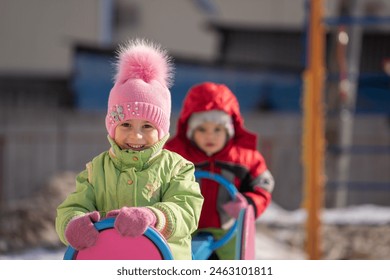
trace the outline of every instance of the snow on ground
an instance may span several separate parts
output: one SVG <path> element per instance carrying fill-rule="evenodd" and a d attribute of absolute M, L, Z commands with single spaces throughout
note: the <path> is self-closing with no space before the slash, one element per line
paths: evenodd
<path fill-rule="evenodd" d="M 362 205 L 360 206 L 353 206 L 343 209 L 324 209 L 322 219 L 323 223 L 328 224 L 342 224 L 377 225 L 390 224 L 390 207 L 384 207 L 372 205 Z M 305 253 L 301 251 L 295 251 L 286 245 L 278 241 L 271 236 L 257 230 L 256 241 L 256 259 L 267 259 L 272 260 L 285 259 L 305 259 Z M 293 225 L 305 223 L 306 212 L 302 209 L 291 211 L 287 211 L 275 204 L 271 204 L 259 220 L 258 223 L 272 224 Z M 53 250 L 42 248 L 36 248 L 19 253 L 4 255 L 0 255 L 0 259 L 17 260 L 61 260 L 65 252 L 66 248 Z"/>
<path fill-rule="evenodd" d="M 55 250 L 43 248 L 37 248 L 33 249 L 27 250 L 26 251 L 19 253 L 4 255 L 0 255 L 0 260 L 59 260 L 63 259 L 64 254 L 66 249 L 64 248 Z"/>
<path fill-rule="evenodd" d="M 379 206 L 367 204 L 368 205 L 351 206 L 346 208 L 336 209 L 338 208 L 328 209 L 324 209 L 322 212 L 322 221 L 324 224 L 363 225 L 377 225 L 390 224 L 390 207 Z M 289 225 L 304 224 L 306 217 L 306 213 L 304 209 L 300 209 L 292 211 L 287 211 L 276 204 L 271 203 L 271 204 L 257 222 L 262 223 L 278 224 Z"/>

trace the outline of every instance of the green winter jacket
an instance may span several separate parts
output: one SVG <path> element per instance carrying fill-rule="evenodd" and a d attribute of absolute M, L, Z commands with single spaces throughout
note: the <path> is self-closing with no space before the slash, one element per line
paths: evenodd
<path fill-rule="evenodd" d="M 125 207 L 147 207 L 153 211 L 157 218 L 156 228 L 160 231 L 167 240 L 175 259 L 191 259 L 191 235 L 197 228 L 203 201 L 199 186 L 195 181 L 194 172 L 194 165 L 179 155 L 162 148 L 169 136 L 169 134 L 152 147 L 143 151 L 121 150 L 112 139 L 108 137 L 112 149 L 99 155 L 87 164 L 87 168 L 76 177 L 76 191 L 70 194 L 62 204 L 57 208 L 56 229 L 63 244 L 68 245 L 64 234 L 67 224 L 73 217 L 94 211 L 99 211 L 102 218 L 111 210 Z M 165 218 L 166 223 L 162 224 Z"/>

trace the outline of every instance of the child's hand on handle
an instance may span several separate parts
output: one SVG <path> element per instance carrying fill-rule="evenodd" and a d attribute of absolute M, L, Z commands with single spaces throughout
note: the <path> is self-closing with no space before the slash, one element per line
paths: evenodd
<path fill-rule="evenodd" d="M 246 199 L 241 193 L 237 193 L 234 201 L 231 201 L 223 205 L 223 209 L 225 210 L 228 215 L 236 219 L 237 219 L 241 210 L 242 209 L 247 207 L 248 205 L 248 203 Z"/>
<path fill-rule="evenodd" d="M 72 219 L 68 224 L 65 231 L 65 236 L 68 242 L 74 249 L 79 250 L 85 249 L 90 247 L 94 245 L 98 237 L 99 232 L 95 229 L 94 222 L 99 221 L 100 217 L 99 212 L 95 211 L 82 216 L 78 216 Z"/>
<path fill-rule="evenodd" d="M 124 207 L 119 210 L 115 210 L 111 211 L 107 214 L 107 217 L 116 217 L 115 224 L 114 222 L 114 227 L 122 236 L 126 236 L 135 237 L 142 235 L 146 230 L 148 226 L 154 226 L 156 222 L 156 217 L 153 212 L 149 209 L 145 207 Z"/>

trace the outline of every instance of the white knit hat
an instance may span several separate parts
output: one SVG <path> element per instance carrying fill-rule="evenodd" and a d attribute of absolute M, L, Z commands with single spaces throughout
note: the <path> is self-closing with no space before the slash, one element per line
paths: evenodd
<path fill-rule="evenodd" d="M 188 139 L 192 139 L 193 134 L 194 130 L 195 129 L 200 125 L 206 122 L 213 122 L 222 125 L 226 128 L 229 138 L 229 139 L 233 137 L 234 135 L 234 127 L 231 116 L 224 112 L 219 110 L 212 110 L 210 111 L 206 111 L 195 113 L 192 114 L 188 121 L 188 126 L 186 135 Z"/>

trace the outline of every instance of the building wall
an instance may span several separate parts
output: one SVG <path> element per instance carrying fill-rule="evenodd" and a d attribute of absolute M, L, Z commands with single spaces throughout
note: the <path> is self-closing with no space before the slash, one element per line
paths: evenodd
<path fill-rule="evenodd" d="M 184 0 L 166 0 L 162 1 L 142 0 L 69 0 L 65 1 L 57 0 L 0 0 L 0 75 L 8 74 L 53 75 L 70 75 L 72 70 L 72 52 L 75 44 L 88 43 L 96 46 L 113 45 L 126 40 L 130 37 L 143 37 L 158 41 L 172 53 L 190 58 L 212 60 L 218 56 L 219 36 L 209 28 L 210 22 L 218 22 L 240 26 L 252 26 L 273 29 L 302 30 L 305 14 L 305 0 L 214 0 L 206 1 Z M 390 15 L 390 2 L 385 0 L 363 0 L 364 12 L 369 15 L 386 16 Z M 337 15 L 337 8 L 341 0 L 328 0 L 324 2 L 325 17 Z M 390 24 L 373 25 L 369 28 L 389 30 Z M 200 2 L 209 2 L 212 8 L 204 8 Z"/>
<path fill-rule="evenodd" d="M 0 75 L 4 75 L 65 76 L 70 75 L 72 52 L 75 42 L 85 41 L 99 45 L 100 33 L 100 12 L 100 1 L 94 0 L 69 0 L 65 1 L 57 0 L 35 0 L 31 1 L 21 0 L 0 0 L 0 39 L 1 43 L 0 54 Z"/>

